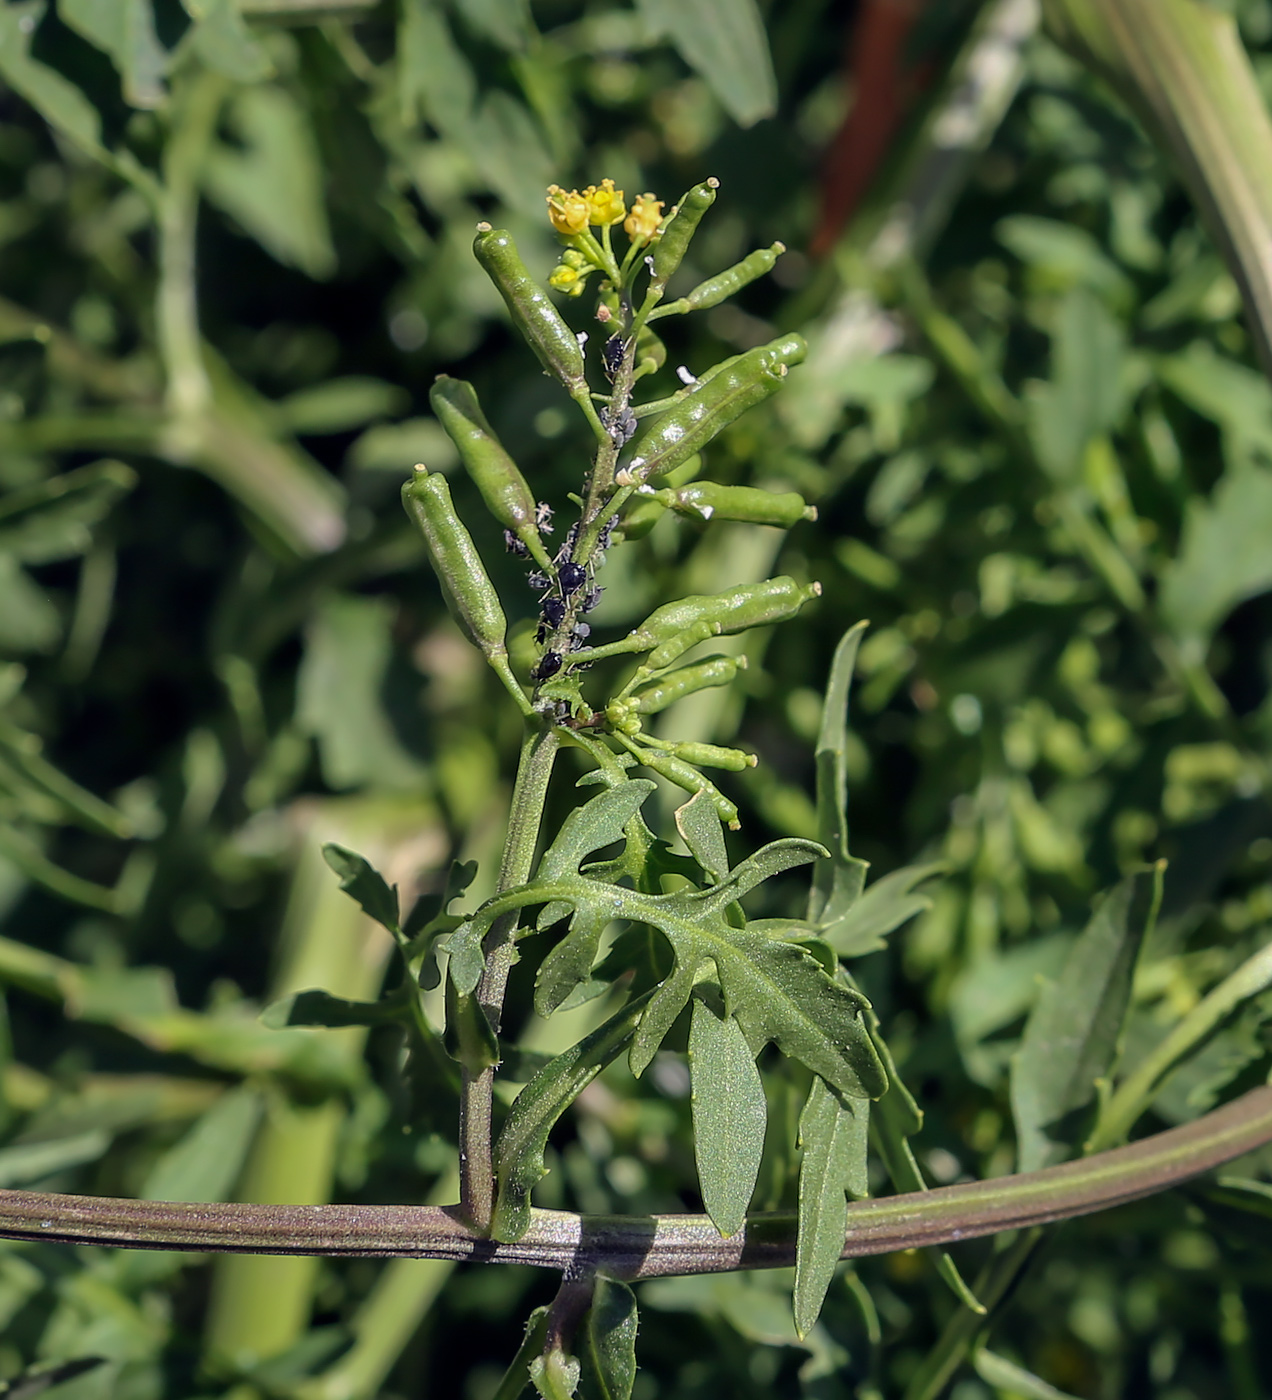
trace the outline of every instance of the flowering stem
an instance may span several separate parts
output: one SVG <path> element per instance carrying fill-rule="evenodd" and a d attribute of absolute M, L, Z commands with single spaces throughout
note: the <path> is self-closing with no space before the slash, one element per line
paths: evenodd
<path fill-rule="evenodd" d="M 609 434 L 600 419 L 592 400 L 593 396 L 590 391 L 584 390 L 572 396 L 586 417 L 600 446 L 598 450 L 603 451 L 609 439 Z"/>
<path fill-rule="evenodd" d="M 536 727 L 528 731 L 521 750 L 496 894 L 501 894 L 529 880 L 533 867 L 543 809 L 559 742 L 554 730 Z M 464 1066 L 460 1110 L 460 1161 L 461 1209 L 465 1218 L 483 1232 L 489 1228 L 494 1200 L 493 1134 L 492 1127 L 495 1066 L 476 1072 Z M 508 977 L 515 960 L 514 934 L 518 915 L 514 908 L 495 921 L 486 939 L 484 972 L 477 990 L 477 1001 L 497 1036 L 500 1027 Z"/>
<path fill-rule="evenodd" d="M 609 514 L 601 507 L 613 490 L 615 469 L 623 441 L 621 434 L 616 435 L 616 425 L 621 423 L 627 411 L 634 384 L 635 336 L 624 328 L 622 333 L 629 338 L 626 350 L 614 378 L 608 413 L 610 429 L 598 450 L 589 479 L 581 523 L 579 562 L 587 562 Z"/>

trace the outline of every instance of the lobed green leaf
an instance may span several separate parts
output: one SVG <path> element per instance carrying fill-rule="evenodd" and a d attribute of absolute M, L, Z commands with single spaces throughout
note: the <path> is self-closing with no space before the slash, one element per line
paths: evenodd
<path fill-rule="evenodd" d="M 904 867 L 878 880 L 852 901 L 844 912 L 834 918 L 833 913 L 837 900 L 844 897 L 843 887 L 832 888 L 819 930 L 820 935 L 843 959 L 856 958 L 880 950 L 885 946 L 887 936 L 909 920 L 932 906 L 931 896 L 914 888 L 945 872 L 945 863 L 937 863 Z"/>
<path fill-rule="evenodd" d="M 676 827 L 691 854 L 702 870 L 710 884 L 719 884 L 730 867 L 720 817 L 708 794 L 699 792 L 675 811 Z"/>
<path fill-rule="evenodd" d="M 397 939 L 401 939 L 403 935 L 399 920 L 399 907 L 396 887 L 391 888 L 379 873 L 364 857 L 334 842 L 327 842 L 322 849 L 324 858 L 333 871 L 339 876 L 341 889 L 357 902 L 366 914 L 386 928 Z"/>

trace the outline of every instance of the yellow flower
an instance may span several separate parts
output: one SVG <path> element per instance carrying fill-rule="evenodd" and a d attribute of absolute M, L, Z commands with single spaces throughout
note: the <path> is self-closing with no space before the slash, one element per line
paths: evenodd
<path fill-rule="evenodd" d="M 645 243 L 651 240 L 657 231 L 661 222 L 663 202 L 656 199 L 651 192 L 636 197 L 624 224 L 624 228 L 632 242 Z"/>
<path fill-rule="evenodd" d="M 567 193 L 559 186 L 554 184 L 549 187 L 547 199 L 550 222 L 556 232 L 564 236 L 571 236 L 582 232 L 587 228 L 589 220 L 589 203 L 576 189 Z"/>
<path fill-rule="evenodd" d="M 599 226 L 611 225 L 622 221 L 626 213 L 623 190 L 615 190 L 613 179 L 605 178 L 599 186 L 589 186 L 583 193 L 583 198 L 586 200 L 591 222 Z"/>

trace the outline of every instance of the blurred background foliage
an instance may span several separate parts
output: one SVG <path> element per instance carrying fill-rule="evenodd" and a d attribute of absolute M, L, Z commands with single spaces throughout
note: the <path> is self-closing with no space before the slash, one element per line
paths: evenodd
<path fill-rule="evenodd" d="M 676 735 L 754 747 L 762 766 L 731 784 L 749 843 L 813 831 L 811 752 L 831 650 L 845 626 L 869 617 L 853 703 L 851 827 L 876 877 L 911 861 L 944 861 L 948 875 L 892 945 L 856 966 L 927 1114 L 921 1162 L 937 1184 L 1014 1169 L 1006 1072 L 1041 976 L 1056 972 L 1096 893 L 1148 859 L 1169 859 L 1163 917 L 1137 982 L 1128 1064 L 1260 944 L 1272 922 L 1272 390 L 1256 367 L 1237 288 L 1171 171 L 1118 99 L 1043 36 L 1031 0 L 956 3 L 522 0 L 201 0 L 7 0 L 0 15 L 0 736 L 0 1185 L 189 1200 L 453 1201 L 454 1078 L 444 1063 L 403 1076 L 395 1032 L 270 1030 L 259 1009 L 308 986 L 373 997 L 389 950 L 315 854 L 331 838 L 361 849 L 408 892 L 438 890 L 451 857 L 481 862 L 474 894 L 490 888 L 519 735 L 517 719 L 451 623 L 396 499 L 413 462 L 448 471 L 456 456 L 426 405 L 434 373 L 469 377 L 541 496 L 559 500 L 578 483 L 587 437 L 510 329 L 469 248 L 477 219 L 506 223 L 541 276 L 556 259 L 542 191 L 601 179 L 668 199 L 709 173 L 723 184 L 684 285 L 777 238 L 791 248 L 772 279 L 677 330 L 664 380 L 798 327 L 813 347 L 782 396 L 744 418 L 710 456 L 712 477 L 799 489 L 822 513 L 791 533 L 664 519 L 642 544 L 615 553 L 597 625 L 626 628 L 654 601 L 787 572 L 823 582 L 820 605 L 749 649 L 744 692 L 703 692 L 673 716 Z M 526 1269 L 148 1254 L 0 1245 L 0 1374 L 65 1398 L 489 1396 L 551 1280 Z M 1026 1395 L 1254 1400 L 1272 1389 L 1272 1269 L 1268 1213 L 1240 1221 L 1196 1193 L 1167 1196 L 1058 1228 L 957 1400 Z M 760 1274 L 644 1284 L 637 1397 L 901 1395 L 953 1304 L 925 1260 L 904 1254 L 845 1270 L 811 1336 L 795 1338 L 786 1278 Z M 554 1139 L 539 1204 L 626 1213 L 697 1208 L 684 1059 L 668 1050 L 640 1085 L 615 1064 Z M 1272 1056 L 1266 995 L 1168 1081 L 1152 1112 L 1161 1127 L 1266 1078 Z M 527 1064 L 573 1041 L 596 1004 L 540 1022 L 529 1009 L 537 938 L 513 980 L 510 1019 Z M 537 605 L 459 476 L 454 490 L 526 639 Z M 1272 3 L 1241 0 L 1234 9 L 1259 80 L 1272 93 Z M 791 1163 L 773 1151 L 756 1206 L 790 1205 Z M 969 1277 L 993 1247 L 982 1241 L 959 1255 Z M 1267 1153 L 1243 1175 L 1272 1179 Z"/>

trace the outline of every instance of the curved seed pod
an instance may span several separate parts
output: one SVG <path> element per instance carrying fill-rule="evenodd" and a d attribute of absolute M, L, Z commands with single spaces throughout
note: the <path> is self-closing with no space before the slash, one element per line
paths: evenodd
<path fill-rule="evenodd" d="M 614 479 L 621 485 L 640 484 L 653 475 L 667 472 L 701 449 L 744 411 L 770 396 L 780 386 L 789 366 L 803 361 L 807 347 L 802 337 L 790 334 L 737 357 L 698 381 L 680 400 L 655 419 L 652 426 L 637 439 Z"/>
<path fill-rule="evenodd" d="M 792 333 L 759 348 L 761 350 L 775 350 L 782 349 L 788 357 L 787 364 L 795 364 L 802 362 L 807 345 L 798 334 Z M 708 369 L 698 376 L 695 385 L 684 392 L 686 396 L 697 388 L 709 383 L 722 373 L 732 371 L 747 354 L 754 354 L 754 350 L 724 359 Z"/>
<path fill-rule="evenodd" d="M 816 520 L 818 511 L 795 492 L 775 493 L 756 488 L 724 485 L 708 481 L 690 483 L 677 489 L 665 489 L 654 492 L 651 498 L 682 514 L 706 520 L 715 518 L 789 528 L 801 520 Z"/>
<path fill-rule="evenodd" d="M 539 534 L 535 499 L 523 475 L 488 423 L 471 383 L 439 374 L 430 390 L 429 399 L 435 414 L 457 447 L 463 464 L 494 518 L 524 543 L 541 568 L 550 570 L 551 566 Z"/>
<path fill-rule="evenodd" d="M 638 639 L 639 644 L 629 649 L 651 651 L 646 664 L 650 670 L 662 670 L 700 640 L 786 620 L 795 615 L 806 602 L 820 594 L 820 584 L 799 585 L 787 575 L 757 584 L 743 585 L 717 595 L 694 595 L 656 610 L 641 626 L 629 635 L 628 642 Z"/>
<path fill-rule="evenodd" d="M 712 308 L 727 299 L 749 283 L 770 272 L 778 257 L 787 250 L 779 240 L 766 249 L 756 250 L 733 266 L 699 284 L 681 299 L 658 308 L 652 315 L 658 317 Z"/>
<path fill-rule="evenodd" d="M 561 380 L 573 395 L 587 392 L 583 353 L 577 338 L 567 325 L 544 289 L 531 277 L 509 233 L 480 223 L 473 247 L 475 255 L 502 295 L 515 324 L 547 370 Z"/>
<path fill-rule="evenodd" d="M 578 661 L 587 662 L 610 656 L 645 651 L 651 653 L 636 674 L 633 684 L 643 684 L 652 672 L 664 669 L 698 641 L 792 618 L 808 600 L 821 594 L 821 585 L 817 582 L 802 586 L 786 575 L 759 583 L 739 586 L 716 595 L 693 595 L 659 608 L 623 639 L 578 653 Z"/>
<path fill-rule="evenodd" d="M 740 772 L 757 765 L 758 760 L 756 755 L 735 749 L 697 742 L 682 742 L 673 744 L 671 752 L 677 757 L 696 766 L 705 766 Z"/>
<path fill-rule="evenodd" d="M 455 513 L 446 478 L 417 465 L 413 476 L 401 489 L 405 508 L 425 539 L 430 558 L 450 610 L 464 634 L 490 658 L 506 656 L 506 620 L 496 592 L 469 532 Z"/>
<path fill-rule="evenodd" d="M 679 699 L 701 690 L 730 684 L 739 670 L 746 669 L 746 656 L 717 655 L 667 674 L 656 683 L 643 687 L 626 699 L 625 704 L 628 710 L 641 715 L 648 715 L 660 712 Z"/>
<path fill-rule="evenodd" d="M 620 531 L 622 540 L 631 541 L 640 539 L 647 535 L 660 518 L 665 514 L 666 507 L 656 498 L 646 497 L 636 500 L 623 516 Z"/>
<path fill-rule="evenodd" d="M 722 631 L 732 632 L 792 615 L 812 593 L 787 575 L 757 583 L 740 585 L 714 595 L 692 595 L 657 608 L 630 636 L 639 637 L 651 648 L 703 622 L 719 624 Z"/>
<path fill-rule="evenodd" d="M 653 279 L 656 284 L 664 285 L 678 267 L 703 216 L 715 200 L 720 181 L 712 177 L 692 188 L 684 194 L 666 221 L 653 249 Z"/>
<path fill-rule="evenodd" d="M 700 456 L 696 454 L 669 471 L 651 477 L 650 484 L 659 489 L 678 488 L 692 481 L 696 472 L 701 469 L 702 463 Z"/>
<path fill-rule="evenodd" d="M 666 346 L 659 336 L 647 324 L 642 326 L 637 338 L 635 357 L 635 365 L 638 377 L 655 372 L 664 365 L 667 355 Z"/>
<path fill-rule="evenodd" d="M 666 512 L 666 506 L 653 495 L 635 494 L 629 498 L 625 512 L 622 516 L 618 537 L 625 541 L 642 539 Z M 649 485 L 666 489 L 689 482 L 701 465 L 700 457 L 695 453 L 690 459 L 668 472 L 652 479 Z"/>
<path fill-rule="evenodd" d="M 713 783 L 684 760 L 671 753 L 640 749 L 638 756 L 639 762 L 690 793 L 705 792 L 722 820 L 732 829 L 737 830 L 740 826 L 737 807 L 715 787 Z"/>

